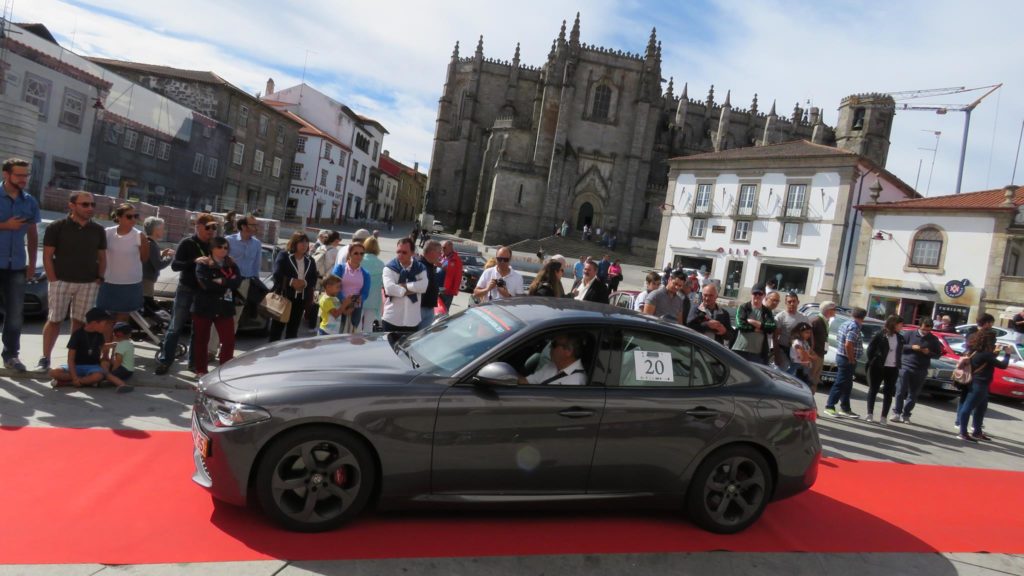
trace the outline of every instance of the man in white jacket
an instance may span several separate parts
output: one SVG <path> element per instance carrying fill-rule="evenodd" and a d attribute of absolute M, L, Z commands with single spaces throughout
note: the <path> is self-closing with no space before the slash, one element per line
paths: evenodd
<path fill-rule="evenodd" d="M 413 258 L 415 251 L 413 241 L 409 238 L 403 238 L 398 241 L 395 258 L 386 264 L 383 271 L 383 283 L 385 298 L 382 320 L 385 331 L 392 332 L 413 333 L 421 320 L 421 306 L 419 299 L 428 288 L 429 282 L 426 269 L 423 264 Z"/>

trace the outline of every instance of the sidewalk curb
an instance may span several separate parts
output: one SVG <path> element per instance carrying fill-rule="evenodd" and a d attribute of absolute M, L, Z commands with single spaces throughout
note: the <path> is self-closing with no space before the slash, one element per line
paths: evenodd
<path fill-rule="evenodd" d="M 196 390 L 194 379 L 172 374 L 160 376 L 150 373 L 137 371 L 128 382 L 136 388 L 147 388 L 181 390 Z M 30 370 L 23 372 L 0 368 L 0 378 L 6 378 L 37 381 L 48 387 L 50 378 L 44 373 Z"/>

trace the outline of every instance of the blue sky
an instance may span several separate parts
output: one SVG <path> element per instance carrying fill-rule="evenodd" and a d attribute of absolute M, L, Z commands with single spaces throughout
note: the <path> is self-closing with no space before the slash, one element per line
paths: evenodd
<path fill-rule="evenodd" d="M 731 90 L 733 106 L 747 108 L 756 92 L 763 111 L 776 99 L 779 114 L 789 115 L 795 104 L 821 106 L 827 124 L 835 124 L 839 100 L 850 93 L 1005 84 L 973 112 L 963 190 L 993 189 L 1009 183 L 1024 112 L 1024 52 L 1019 47 L 1019 23 L 1024 20 L 1024 2 L 1008 0 L 864 1 L 741 0 L 695 1 L 592 0 L 587 2 L 521 0 L 515 4 L 461 0 L 428 3 L 399 0 L 383 3 L 312 0 L 301 2 L 176 0 L 173 4 L 130 0 L 37 0 L 15 3 L 14 21 L 43 22 L 64 46 L 83 54 L 212 71 L 250 92 L 261 91 L 270 76 L 279 88 L 294 85 L 304 76 L 307 82 L 382 123 L 391 131 L 384 144 L 400 162 L 429 164 L 437 103 L 453 44 L 459 40 L 463 54 L 471 53 L 482 33 L 487 57 L 510 59 L 519 41 L 524 64 L 541 66 L 563 19 L 570 22 L 580 10 L 582 42 L 642 53 L 653 25 L 663 43 L 663 77 L 674 77 L 676 95 L 687 82 L 690 97 L 703 99 L 713 83 L 718 102 Z M 897 113 L 887 168 L 910 184 L 933 195 L 951 193 L 955 185 L 964 114 Z M 953 95 L 918 103 L 968 103 L 975 95 Z M 927 179 L 939 131 L 933 176 Z M 1017 168 L 1017 183 L 1024 181 L 1023 166 Z"/>

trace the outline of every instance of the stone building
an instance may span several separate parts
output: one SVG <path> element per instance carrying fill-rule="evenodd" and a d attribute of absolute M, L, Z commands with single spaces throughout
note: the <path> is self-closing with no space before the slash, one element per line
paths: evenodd
<path fill-rule="evenodd" d="M 258 97 L 236 87 L 213 72 L 179 69 L 170 67 L 93 57 L 89 59 L 100 66 L 231 128 L 230 148 L 222 160 L 224 175 L 222 186 L 211 195 L 216 199 L 214 210 L 259 211 L 267 217 L 283 218 L 289 195 L 290 178 L 300 123 L 261 101 Z M 268 83 L 268 90 L 273 90 L 272 81 Z"/>
<path fill-rule="evenodd" d="M 411 168 L 393 159 L 387 158 L 391 162 L 396 163 L 400 168 L 398 179 L 399 181 L 395 206 L 394 221 L 406 222 L 415 221 L 423 211 L 425 194 L 427 187 L 427 175 L 419 171 L 419 165 L 416 161 Z"/>
<path fill-rule="evenodd" d="M 472 56 L 462 57 L 456 42 L 439 103 L 427 196 L 427 212 L 491 244 L 545 236 L 564 219 L 580 230 L 585 223 L 616 231 L 634 253 L 654 256 L 662 219 L 659 211 L 666 193 L 669 157 L 777 143 L 797 139 L 848 149 L 884 167 L 894 104 L 886 95 L 849 96 L 841 103 L 840 128 L 825 126 L 819 109 L 795 107 L 789 118 L 778 115 L 774 101 L 767 114 L 761 111 L 756 93 L 748 109 L 733 108 L 729 92 L 722 103 L 716 102 L 713 85 L 704 100 L 690 99 L 686 84 L 676 97 L 672 80 L 662 90 L 661 49 L 654 30 L 642 55 L 582 43 L 578 14 L 567 37 L 565 22 L 540 68 L 521 64 L 518 45 L 511 62 L 485 58 L 482 36 Z"/>

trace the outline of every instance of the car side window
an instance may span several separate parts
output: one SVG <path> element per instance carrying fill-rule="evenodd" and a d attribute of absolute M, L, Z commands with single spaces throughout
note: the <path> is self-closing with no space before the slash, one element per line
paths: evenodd
<path fill-rule="evenodd" d="M 566 330 L 546 333 L 532 339 L 499 359 L 499 361 L 507 363 L 523 376 L 530 380 L 530 385 L 569 386 L 586 385 L 591 382 L 590 375 L 597 353 L 596 336 L 591 330 Z M 556 354 L 568 363 L 560 372 L 555 360 Z M 569 352 L 566 345 L 571 346 L 573 351 Z M 573 358 L 567 359 L 565 354 L 570 354 Z M 559 377 L 561 372 L 565 376 Z M 560 349 L 554 350 L 557 345 Z"/>
<path fill-rule="evenodd" d="M 714 386 L 724 383 L 727 373 L 725 366 L 715 357 L 701 348 L 683 340 L 662 334 L 626 330 L 617 333 L 612 342 L 613 352 L 618 359 L 618 385 L 624 387 L 679 387 L 690 388 Z"/>

